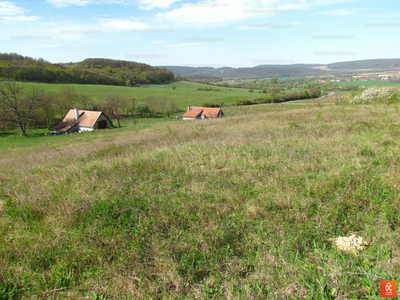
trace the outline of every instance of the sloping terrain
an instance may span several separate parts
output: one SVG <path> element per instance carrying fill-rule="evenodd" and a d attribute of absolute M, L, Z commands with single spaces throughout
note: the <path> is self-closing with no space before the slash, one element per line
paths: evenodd
<path fill-rule="evenodd" d="M 313 299 L 378 297 L 380 280 L 400 280 L 400 211 L 399 204 L 400 182 L 400 128 L 398 106 L 363 106 L 282 104 L 227 108 L 225 119 L 192 121 L 166 121 L 142 126 L 63 136 L 44 137 L 0 144 L 0 234 L 0 298 L 11 299 L 65 298 L 124 299 L 249 299 L 304 298 Z M 366 239 L 370 246 L 356 255 L 337 250 L 331 239 L 355 234 Z"/>

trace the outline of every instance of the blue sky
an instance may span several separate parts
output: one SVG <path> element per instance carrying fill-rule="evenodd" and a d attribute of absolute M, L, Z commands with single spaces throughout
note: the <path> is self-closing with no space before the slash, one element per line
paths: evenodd
<path fill-rule="evenodd" d="M 400 2 L 396 0 L 226 0 L 191 1 L 179 0 L 101 0 L 19 0 L 15 1 L 0 1 L 0 52 L 12 52 L 36 58 L 43 58 L 51 62 L 74 62 L 94 57 L 136 61 L 156 65 L 206 66 L 217 67 L 250 67 L 262 64 L 324 63 L 377 58 L 400 58 Z"/>

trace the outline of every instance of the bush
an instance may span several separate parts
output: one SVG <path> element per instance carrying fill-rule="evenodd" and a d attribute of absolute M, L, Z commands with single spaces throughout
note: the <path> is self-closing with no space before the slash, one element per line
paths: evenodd
<path fill-rule="evenodd" d="M 355 97 L 349 102 L 355 104 L 361 104 L 382 103 L 388 104 L 390 103 L 394 103 L 399 101 L 400 89 L 399 87 L 372 87 L 360 93 L 362 94 Z"/>
<path fill-rule="evenodd" d="M 223 103 L 219 104 L 220 103 L 209 103 L 205 102 L 207 103 L 203 103 L 202 107 L 205 107 L 218 108 L 221 106 L 223 106 Z"/>
<path fill-rule="evenodd" d="M 243 100 L 235 102 L 234 106 L 235 105 L 236 106 L 240 106 L 251 105 L 256 104 L 256 103 L 250 100 Z"/>

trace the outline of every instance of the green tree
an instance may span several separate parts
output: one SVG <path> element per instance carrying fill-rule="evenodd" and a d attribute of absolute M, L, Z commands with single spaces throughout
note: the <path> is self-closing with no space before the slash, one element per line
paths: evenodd
<path fill-rule="evenodd" d="M 147 103 L 143 102 L 139 103 L 135 106 L 136 113 L 140 115 L 141 119 L 143 116 L 143 114 L 148 113 L 150 113 L 150 110 Z"/>
<path fill-rule="evenodd" d="M 171 114 L 177 111 L 177 107 L 175 101 L 170 99 L 164 98 L 162 99 L 161 100 L 161 105 L 162 113 L 166 114 L 169 118 Z"/>
<path fill-rule="evenodd" d="M 50 131 L 53 126 L 56 118 L 58 108 L 56 104 L 56 101 L 57 95 L 53 93 L 43 93 L 43 95 L 39 104 L 38 111 L 37 110 L 38 120 L 39 122 L 44 125 L 45 125 Z"/>
<path fill-rule="evenodd" d="M 57 103 L 60 115 L 65 115 L 69 110 L 70 109 L 75 107 L 79 105 L 79 96 L 77 92 L 75 90 L 73 86 L 69 85 L 62 85 L 58 93 L 57 99 Z"/>
<path fill-rule="evenodd" d="M 269 91 L 271 94 L 278 94 L 280 91 L 280 89 L 278 85 L 274 84 L 272 84 L 271 86 L 270 84 Z"/>
<path fill-rule="evenodd" d="M 153 97 L 149 97 L 146 99 L 146 103 L 147 103 L 150 115 L 150 117 L 152 117 L 156 115 L 160 107 L 160 101 L 159 101 Z"/>
<path fill-rule="evenodd" d="M 270 80 L 271 85 L 272 84 L 278 84 L 278 78 L 276 77 L 272 78 Z"/>
<path fill-rule="evenodd" d="M 107 98 L 101 105 L 101 107 L 104 113 L 108 116 L 112 118 L 117 120 L 118 124 L 118 127 L 121 127 L 120 122 L 121 118 L 126 114 L 128 109 L 131 107 L 129 98 L 120 95 L 110 94 Z"/>

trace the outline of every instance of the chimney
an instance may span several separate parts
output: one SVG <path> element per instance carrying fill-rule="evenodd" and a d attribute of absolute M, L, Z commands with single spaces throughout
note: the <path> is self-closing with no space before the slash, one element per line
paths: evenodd
<path fill-rule="evenodd" d="M 188 106 L 187 108 L 188 112 L 190 110 L 190 106 Z"/>
<path fill-rule="evenodd" d="M 75 113 L 75 119 L 78 120 L 79 116 L 79 109 L 77 108 L 74 109 Z"/>

